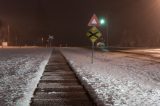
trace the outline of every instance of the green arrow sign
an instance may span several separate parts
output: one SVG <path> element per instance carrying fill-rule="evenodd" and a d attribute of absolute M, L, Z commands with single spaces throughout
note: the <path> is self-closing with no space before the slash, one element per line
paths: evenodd
<path fill-rule="evenodd" d="M 101 33 L 95 26 L 93 27 L 88 31 L 86 35 L 88 36 L 86 37 L 89 37 L 91 41 L 91 42 L 95 43 L 94 42 L 103 35 Z"/>

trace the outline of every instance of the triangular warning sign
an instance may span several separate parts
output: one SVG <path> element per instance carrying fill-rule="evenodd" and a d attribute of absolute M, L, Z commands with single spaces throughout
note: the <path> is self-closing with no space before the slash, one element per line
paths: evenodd
<path fill-rule="evenodd" d="M 99 26 L 99 21 L 96 15 L 94 14 L 88 24 L 88 26 Z"/>
<path fill-rule="evenodd" d="M 93 19 L 91 23 L 96 25 L 97 23 L 95 19 Z"/>

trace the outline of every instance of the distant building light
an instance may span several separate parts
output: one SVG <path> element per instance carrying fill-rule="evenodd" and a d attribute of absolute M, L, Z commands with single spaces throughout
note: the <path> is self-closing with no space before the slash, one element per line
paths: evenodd
<path fill-rule="evenodd" d="M 5 47 L 9 46 L 8 45 L 8 42 L 2 42 L 2 46 Z"/>

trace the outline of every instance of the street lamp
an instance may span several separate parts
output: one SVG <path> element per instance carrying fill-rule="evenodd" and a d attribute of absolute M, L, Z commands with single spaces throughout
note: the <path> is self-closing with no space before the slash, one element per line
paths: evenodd
<path fill-rule="evenodd" d="M 108 21 L 105 19 L 107 18 L 102 17 L 101 16 L 99 20 L 100 26 L 107 27 L 107 33 L 106 37 L 107 37 L 105 41 L 106 41 L 107 48 L 109 45 L 109 41 L 108 43 L 109 39 L 108 41 L 109 32 L 108 34 L 109 30 L 109 28 Z"/>
<path fill-rule="evenodd" d="M 101 18 L 100 21 L 100 25 L 105 25 L 106 24 L 106 20 L 103 18 Z"/>

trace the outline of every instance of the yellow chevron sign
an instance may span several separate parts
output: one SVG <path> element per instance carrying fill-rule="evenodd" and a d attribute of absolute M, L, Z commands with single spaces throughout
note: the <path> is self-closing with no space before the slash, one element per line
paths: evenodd
<path fill-rule="evenodd" d="M 93 27 L 86 33 L 87 37 L 89 37 L 91 41 L 92 43 L 93 41 L 93 43 L 103 35 L 101 33 L 95 26 Z"/>

